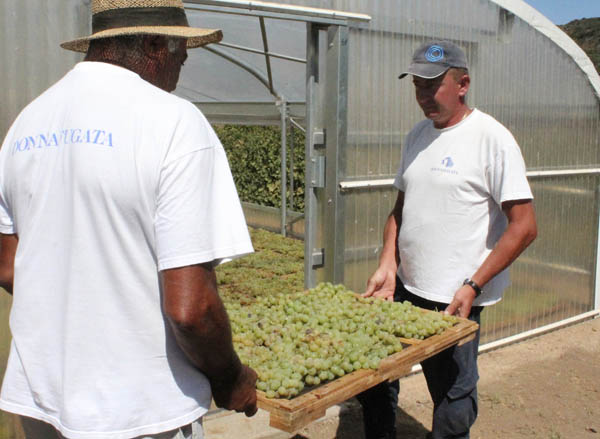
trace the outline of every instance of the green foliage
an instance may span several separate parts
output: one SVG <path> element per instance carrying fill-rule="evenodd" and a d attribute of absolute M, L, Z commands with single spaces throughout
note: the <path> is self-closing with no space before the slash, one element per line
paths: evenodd
<path fill-rule="evenodd" d="M 241 200 L 258 204 L 264 206 L 281 207 L 281 129 L 273 127 L 220 125 L 214 128 L 224 147 L 227 154 L 235 183 Z M 291 135 L 288 130 L 287 174 L 288 172 L 287 191 L 288 206 L 293 210 L 302 212 L 304 208 L 304 135 L 300 130 L 294 129 L 293 166 L 293 184 L 294 188 L 293 205 L 290 205 L 291 194 L 289 178 L 292 173 L 290 162 L 291 152 L 289 147 Z"/>
<path fill-rule="evenodd" d="M 559 27 L 573 39 L 586 53 L 590 58 L 597 70 L 600 72 L 600 17 L 592 18 L 574 20 Z"/>

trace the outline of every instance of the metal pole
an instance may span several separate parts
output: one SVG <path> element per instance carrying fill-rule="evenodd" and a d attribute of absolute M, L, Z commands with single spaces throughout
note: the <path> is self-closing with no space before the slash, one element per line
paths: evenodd
<path fill-rule="evenodd" d="M 306 128 L 305 151 L 305 219 L 304 250 L 304 285 L 307 289 L 315 286 L 317 282 L 317 268 L 323 264 L 318 258 L 319 249 L 317 249 L 317 230 L 318 223 L 317 207 L 318 209 L 316 190 L 318 186 L 317 166 L 318 158 L 315 148 L 316 140 L 315 133 L 318 129 L 317 125 L 319 114 L 318 96 L 319 80 L 319 27 L 307 22 L 307 38 L 306 91 Z"/>
<path fill-rule="evenodd" d="M 326 65 L 325 113 L 324 117 L 326 137 L 326 146 L 325 209 L 326 213 L 323 219 L 325 226 L 325 256 L 324 260 L 325 276 L 328 281 L 335 283 L 344 283 L 345 253 L 345 208 L 344 197 L 341 192 L 339 184 L 346 175 L 347 113 L 348 79 L 348 28 L 344 26 L 329 26 L 328 31 L 328 43 Z"/>
<path fill-rule="evenodd" d="M 287 105 L 285 99 L 280 100 L 281 124 L 281 234 L 286 237 L 287 211 L 287 165 L 286 152 L 287 140 L 286 131 Z"/>
<path fill-rule="evenodd" d="M 294 125 L 290 123 L 290 204 L 292 211 L 294 208 L 294 144 Z"/>
<path fill-rule="evenodd" d="M 599 211 L 597 212 L 598 224 L 598 229 L 596 237 L 596 266 L 593 292 L 594 294 L 594 298 L 593 305 L 595 310 L 600 310 L 600 262 L 599 258 L 600 252 L 600 207 L 598 207 Z M 598 187 L 596 191 L 596 206 L 600 206 L 599 202 L 600 200 L 600 187 Z"/>

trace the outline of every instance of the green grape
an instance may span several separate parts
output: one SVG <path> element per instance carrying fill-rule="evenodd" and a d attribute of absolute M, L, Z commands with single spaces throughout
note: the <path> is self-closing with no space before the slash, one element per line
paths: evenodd
<path fill-rule="evenodd" d="M 253 301 L 236 301 L 230 297 L 223 298 L 230 318 L 234 346 L 242 362 L 255 369 L 258 375 L 257 389 L 264 391 L 267 398 L 291 398 L 297 395 L 307 386 L 316 386 L 362 368 L 376 369 L 382 359 L 402 350 L 401 338 L 412 338 L 423 339 L 442 332 L 456 323 L 458 318 L 432 312 L 426 313 L 407 302 L 396 303 L 358 296 L 341 285 L 323 283 L 310 290 L 294 293 L 283 293 L 266 296 L 256 296 Z"/>

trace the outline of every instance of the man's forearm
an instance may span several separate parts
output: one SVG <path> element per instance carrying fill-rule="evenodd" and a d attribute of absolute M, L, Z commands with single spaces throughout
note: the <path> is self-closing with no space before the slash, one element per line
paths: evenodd
<path fill-rule="evenodd" d="M 379 266 L 397 269 L 399 264 L 398 241 L 398 235 L 402 220 L 402 214 L 404 199 L 404 194 L 399 191 L 395 205 L 386 222 L 384 227 L 383 242 L 383 247 L 379 262 Z"/>
<path fill-rule="evenodd" d="M 177 342 L 194 366 L 207 376 L 213 385 L 226 381 L 230 381 L 238 375 L 241 369 L 241 363 L 233 347 L 229 319 L 222 301 L 218 294 L 213 271 L 204 269 L 199 271 L 197 267 L 185 267 L 179 271 L 186 274 L 186 278 L 180 278 L 170 273 L 165 273 L 164 278 L 165 290 L 169 292 L 165 300 L 165 311 L 173 329 Z"/>
<path fill-rule="evenodd" d="M 232 345 L 231 330 L 227 314 L 222 304 L 215 304 L 207 307 L 202 316 L 198 317 L 197 321 L 184 324 L 170 321 L 178 344 L 190 360 L 209 380 L 213 386 L 232 381 L 239 373 L 242 365 Z"/>
<path fill-rule="evenodd" d="M 380 256 L 379 263 L 380 267 L 397 268 L 399 261 L 397 247 L 397 239 L 398 229 L 396 219 L 392 212 L 389 216 L 384 227 L 383 244 L 383 248 Z"/>
<path fill-rule="evenodd" d="M 477 271 L 471 278 L 480 286 L 483 286 L 499 273 L 510 265 L 535 239 L 537 235 L 537 228 L 532 204 L 528 203 L 509 213 L 509 225 L 499 240 L 494 248 Z"/>

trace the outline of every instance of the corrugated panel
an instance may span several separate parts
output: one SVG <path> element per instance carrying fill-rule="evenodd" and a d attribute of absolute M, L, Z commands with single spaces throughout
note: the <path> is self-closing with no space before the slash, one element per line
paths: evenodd
<path fill-rule="evenodd" d="M 60 42 L 85 35 L 89 32 L 89 0 L 1 0 L 0 5 L 0 82 L 0 100 L 2 107 L 0 114 L 0 138 L 3 139 L 12 122 L 24 107 L 63 75 L 82 57 L 59 47 Z M 11 337 L 8 325 L 8 316 L 11 304 L 10 297 L 0 290 L 3 297 L 0 301 L 0 315 L 2 322 L 0 326 L 0 376 L 4 375 Z M 0 437 L 19 439 L 23 436 L 16 417 L 7 413 L 0 413 Z"/>
<path fill-rule="evenodd" d="M 413 51 L 423 41 L 433 38 L 445 38 L 456 42 L 465 49 L 470 60 L 472 83 L 468 99 L 471 105 L 491 114 L 511 130 L 520 144 L 529 170 L 575 169 L 597 167 L 600 160 L 599 136 L 600 118 L 599 103 L 589 78 L 572 57 L 547 36 L 539 32 L 530 24 L 488 0 L 445 0 L 443 9 L 437 0 L 340 0 L 327 3 L 326 7 L 372 15 L 372 23 L 351 28 L 348 110 L 348 144 L 345 151 L 347 166 L 345 180 L 362 180 L 389 178 L 395 175 L 404 136 L 423 116 L 414 99 L 414 92 L 410 78 L 398 80 L 397 76 L 408 64 Z M 506 292 L 502 303 L 488 309 L 483 316 L 483 341 L 492 341 L 582 313 L 593 308 L 599 207 L 596 192 L 599 183 L 597 176 L 563 177 L 531 179 L 539 225 L 539 238 L 511 268 L 513 284 Z M 346 196 L 346 252 L 345 283 L 359 292 L 365 288 L 367 278 L 377 266 L 384 224 L 395 199 L 395 190 L 388 188 L 349 191 Z M 316 1 L 294 1 L 305 6 L 320 6 Z"/>
<path fill-rule="evenodd" d="M 596 260 L 596 238 L 598 226 L 600 176 L 568 176 L 530 179 L 535 198 L 535 205 L 538 222 L 538 241 L 513 264 L 511 271 L 512 285 L 505 293 L 503 301 L 485 311 L 482 326 L 482 342 L 497 340 L 589 311 L 593 309 Z"/>
<path fill-rule="evenodd" d="M 2 104 L 2 110 L 0 114 L 0 137 L 3 138 L 15 117 L 31 101 L 63 75 L 82 57 L 59 47 L 60 43 L 89 33 L 89 0 L 3 0 L 0 4 L 0 73 L 0 100 Z"/>

